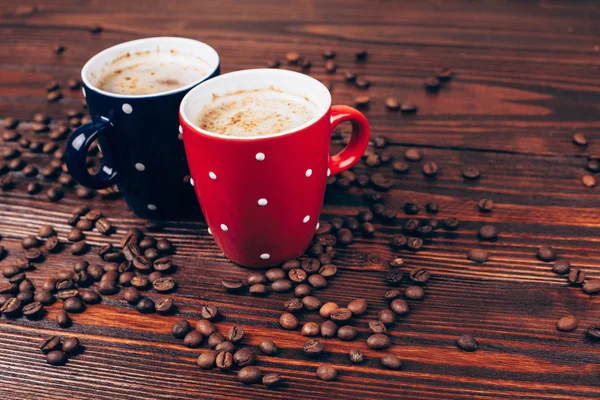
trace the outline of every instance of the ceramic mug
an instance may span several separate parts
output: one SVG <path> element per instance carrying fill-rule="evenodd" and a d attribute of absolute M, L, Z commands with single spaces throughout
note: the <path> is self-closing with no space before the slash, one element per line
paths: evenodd
<path fill-rule="evenodd" d="M 327 176 L 344 171 L 356 163 L 367 148 L 370 132 L 368 121 L 362 113 L 350 107 L 339 105 L 331 106 L 331 96 L 327 88 L 318 80 L 297 72 L 268 69 L 255 69 L 229 73 L 210 80 L 191 90 L 184 98 L 180 107 L 180 119 L 187 158 L 196 193 L 211 233 L 227 257 L 238 264 L 250 267 L 269 267 L 300 256 L 308 246 L 317 227 L 324 197 Z M 317 115 L 305 124 L 281 133 L 249 137 L 223 136 L 199 128 L 196 119 L 203 106 L 211 102 L 213 95 L 222 95 L 245 89 L 261 89 L 271 87 L 293 94 L 304 96 L 317 106 Z M 330 137 L 334 127 L 345 121 L 351 121 L 353 129 L 350 143 L 338 154 L 330 157 Z"/>
<path fill-rule="evenodd" d="M 178 110 L 181 100 L 190 89 L 203 81 L 219 74 L 220 69 L 219 56 L 213 48 L 204 43 L 192 39 L 173 37 L 155 37 L 126 42 L 104 50 L 89 60 L 82 69 L 83 92 L 92 120 L 76 130 L 69 138 L 65 153 L 69 172 L 78 183 L 89 188 L 100 189 L 117 184 L 129 207 L 139 216 L 151 219 L 180 218 L 200 214 L 194 194 L 189 182 L 190 177 L 178 124 Z M 126 95 L 111 93 L 96 87 L 97 79 L 118 58 L 139 52 L 153 51 L 157 49 L 172 52 L 180 52 L 204 60 L 212 69 L 208 75 L 190 84 L 170 91 L 144 95 Z M 97 139 L 103 155 L 103 165 L 94 175 L 90 174 L 86 166 L 86 159 L 89 147 Z"/>

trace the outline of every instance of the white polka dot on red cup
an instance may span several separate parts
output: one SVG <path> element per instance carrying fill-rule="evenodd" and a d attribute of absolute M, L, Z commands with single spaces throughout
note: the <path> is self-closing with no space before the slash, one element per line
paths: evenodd
<path fill-rule="evenodd" d="M 260 152 L 258 153 L 257 153 L 255 157 L 257 161 L 263 161 L 265 158 L 265 154 Z"/>
<path fill-rule="evenodd" d="M 147 207 L 149 210 L 153 211 L 157 209 L 156 205 L 152 204 L 148 204 Z"/>
<path fill-rule="evenodd" d="M 190 178 L 190 182 L 191 186 L 194 186 L 194 182 L 193 178 Z"/>
<path fill-rule="evenodd" d="M 315 230 L 318 230 L 320 226 L 320 223 L 317 223 L 316 226 Z"/>
<path fill-rule="evenodd" d="M 304 223 L 305 223 L 309 222 L 310 218 L 310 216 L 308 215 L 304 217 L 303 222 Z"/>
<path fill-rule="evenodd" d="M 264 260 L 268 260 L 270 258 L 270 254 L 266 253 L 264 253 L 260 255 L 260 258 Z"/>
<path fill-rule="evenodd" d="M 140 171 L 144 171 L 145 169 L 145 165 L 141 163 L 136 163 L 135 166 L 136 170 Z"/>
<path fill-rule="evenodd" d="M 306 177 L 310 177 L 312 174 L 312 169 L 307 169 L 305 173 L 305 175 Z"/>
<path fill-rule="evenodd" d="M 258 205 L 261 206 L 266 206 L 268 202 L 265 198 L 262 198 L 258 200 Z"/>
<path fill-rule="evenodd" d="M 220 226 L 223 231 L 226 232 L 229 230 L 227 225 L 223 224 L 220 225 Z"/>
<path fill-rule="evenodd" d="M 132 106 L 130 104 L 126 103 L 125 102 L 122 106 L 122 111 L 127 114 L 131 114 L 133 110 Z"/>
<path fill-rule="evenodd" d="M 82 87 L 82 93 L 85 98 L 86 96 L 86 94 L 85 87 Z"/>
<path fill-rule="evenodd" d="M 210 236 L 211 234 L 212 236 L 212 232 L 210 227 L 208 227 L 207 230 Z"/>
<path fill-rule="evenodd" d="M 329 168 L 327 170 L 327 177 L 329 177 L 331 172 Z"/>
<path fill-rule="evenodd" d="M 179 125 L 179 133 L 182 134 L 183 132 L 182 127 L 183 126 Z"/>
<path fill-rule="evenodd" d="M 217 178 L 216 174 L 214 172 L 210 171 L 209 173 L 209 177 L 213 180 L 216 180 Z"/>

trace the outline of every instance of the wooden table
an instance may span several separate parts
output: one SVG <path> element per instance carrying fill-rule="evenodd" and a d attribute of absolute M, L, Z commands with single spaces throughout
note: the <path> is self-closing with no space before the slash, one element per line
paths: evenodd
<path fill-rule="evenodd" d="M 44 86 L 48 81 L 76 78 L 85 61 L 100 50 L 119 42 L 142 37 L 166 35 L 186 36 L 209 42 L 221 55 L 223 72 L 264 66 L 268 59 L 282 59 L 293 49 L 314 62 L 310 74 L 330 86 L 335 103 L 352 105 L 357 94 L 369 94 L 372 102 L 367 114 L 374 136 L 387 136 L 393 156 L 400 160 L 408 147 L 417 147 L 425 157 L 405 175 L 395 175 L 388 164 L 376 170 L 394 179 L 393 189 L 384 194 L 386 204 L 402 212 L 403 202 L 437 200 L 441 210 L 435 218 L 459 217 L 461 223 L 457 232 L 437 231 L 419 253 L 400 251 L 406 270 L 422 265 L 432 273 L 424 302 L 410 302 L 411 313 L 391 328 L 392 352 L 405 361 L 402 371 L 384 370 L 379 363 L 380 353 L 366 348 L 367 322 L 386 306 L 384 277 L 395 254 L 389 243 L 402 227 L 380 225 L 373 239 L 358 237 L 351 246 L 339 249 L 335 260 L 340 272 L 317 297 L 342 304 L 361 296 L 369 302 L 369 313 L 355 320 L 361 336 L 351 343 L 325 339 L 327 354 L 319 360 L 306 359 L 300 350 L 305 339 L 298 331 L 282 331 L 277 323 L 286 294 L 260 298 L 227 294 L 219 284 L 223 277 L 245 277 L 247 271 L 227 261 L 206 231 L 205 221 L 171 221 L 156 237 L 170 237 L 176 246 L 177 280 L 180 286 L 174 296 L 181 312 L 171 317 L 138 314 L 118 294 L 74 317 L 73 327 L 61 331 L 53 319 L 61 305 L 49 306 L 46 320 L 0 319 L 0 399 L 40 399 L 345 398 L 529 398 L 599 398 L 600 345 L 585 338 L 585 328 L 600 316 L 599 299 L 585 294 L 534 256 L 539 245 L 548 244 L 593 278 L 600 275 L 600 191 L 580 184 L 588 155 L 600 154 L 600 9 L 596 1 L 490 2 L 309 1 L 203 2 L 44 1 L 30 14 L 22 1 L 6 0 L 0 6 L 0 114 L 28 121 L 37 110 L 62 119 L 66 108 L 80 108 L 80 93 L 67 90 L 60 104 L 47 104 Z M 266 372 L 280 372 L 287 382 L 280 389 L 241 385 L 232 373 L 200 370 L 194 362 L 200 351 L 186 348 L 170 334 L 171 325 L 182 316 L 196 322 L 203 304 L 218 304 L 225 318 L 217 325 L 222 332 L 234 324 L 244 325 L 249 345 L 271 337 L 283 349 L 278 357 L 259 356 L 259 366 Z M 16 173 L 17 188 L 0 194 L 0 243 L 8 249 L 7 262 L 24 253 L 19 242 L 46 223 L 54 226 L 64 241 L 70 227 L 65 223 L 73 207 L 83 204 L 103 209 L 118 231 L 107 238 L 94 231 L 86 236 L 94 248 L 107 243 L 117 244 L 127 229 L 145 224 L 128 211 L 123 200 L 78 200 L 71 189 L 58 203 L 49 203 L 43 194 L 26 195 L 27 179 Z M 77 335 L 85 345 L 85 351 L 62 367 L 49 367 L 36 345 L 48 334 Z M 360 187 L 341 188 L 329 187 L 321 220 L 352 216 L 366 208 Z M 77 258 L 64 249 L 27 274 L 36 285 L 55 273 L 68 270 Z M 452 67 L 455 76 L 436 94 L 426 94 L 422 83 L 440 66 Z M 388 95 L 420 106 L 416 116 L 387 111 L 383 104 Z M 314 369 L 325 361 L 339 368 L 339 380 L 328 383 L 316 379 Z M 469 332 L 479 340 L 480 349 L 471 354 L 455 348 L 455 338 Z M 371 88 L 364 92 L 345 82 L 343 72 L 351 70 L 372 80 Z M 568 313 L 579 317 L 580 327 L 570 334 L 556 331 L 555 322 Z M 478 242 L 477 230 L 489 222 L 501 231 L 495 243 Z M 334 75 L 325 74 L 322 51 L 335 49 L 340 70 Z M 489 262 L 479 265 L 465 259 L 467 251 L 482 247 L 492 252 Z M 419 169 L 424 161 L 435 161 L 441 169 L 437 179 L 425 181 Z M 361 366 L 349 364 L 347 353 L 352 346 L 362 349 L 367 359 Z M 23 159 L 42 168 L 51 157 L 23 151 Z M 468 165 L 481 169 L 481 179 L 466 182 L 460 170 Z M 490 214 L 478 211 L 476 203 L 487 196 L 498 204 Z M 572 144 L 573 133 L 584 132 L 590 143 L 586 148 Z M 354 53 L 364 48 L 370 52 L 367 63 L 354 63 Z M 104 32 L 94 35 L 87 31 L 91 24 L 102 24 Z M 82 258 L 98 264 L 101 260 L 93 250 Z M 58 42 L 67 48 L 59 57 L 52 52 Z M 34 138 L 27 123 L 21 124 L 24 137 Z M 354 172 L 376 172 L 361 163 Z M 430 218 L 422 209 L 416 218 Z M 18 144 L 0 142 L 4 149 Z"/>

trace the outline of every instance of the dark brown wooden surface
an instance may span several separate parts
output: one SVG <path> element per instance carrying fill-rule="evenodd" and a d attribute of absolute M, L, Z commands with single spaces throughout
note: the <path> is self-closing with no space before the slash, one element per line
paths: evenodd
<path fill-rule="evenodd" d="M 331 87 L 335 103 L 350 104 L 361 91 L 343 82 L 343 71 L 351 70 L 369 77 L 373 84 L 367 92 L 373 101 L 367 113 L 374 135 L 384 135 L 392 142 L 389 150 L 398 159 L 409 146 L 419 147 L 427 161 L 436 161 L 442 171 L 435 181 L 424 181 L 417 162 L 406 176 L 395 176 L 388 165 L 378 170 L 395 181 L 392 190 L 385 194 L 386 204 L 400 209 L 405 201 L 439 200 L 441 211 L 437 218 L 458 217 L 462 224 L 457 232 L 438 231 L 419 253 L 400 252 L 408 267 L 426 266 L 433 273 L 423 302 L 411 302 L 412 312 L 392 328 L 392 352 L 405 361 L 403 371 L 383 370 L 376 351 L 366 349 L 367 323 L 384 306 L 386 263 L 395 255 L 388 242 L 401 228 L 379 225 L 374 239 L 358 238 L 349 248 L 339 250 L 335 263 L 341 271 L 317 297 L 343 304 L 356 297 L 368 299 L 370 312 L 355 321 L 361 336 L 353 343 L 325 339 L 327 355 L 318 361 L 306 359 L 300 351 L 304 339 L 299 332 L 282 331 L 276 323 L 284 300 L 291 295 L 272 295 L 265 299 L 226 294 L 220 286 L 221 277 L 244 277 L 247 271 L 230 263 L 220 252 L 201 221 L 169 222 L 158 236 L 172 239 L 176 247 L 178 316 L 139 315 L 118 294 L 74 317 L 74 327 L 60 331 L 53 319 L 60 305 L 51 306 L 44 321 L 0 319 L 0 399 L 68 399 L 319 398 L 520 398 L 600 398 L 600 347 L 584 337 L 585 328 L 600 317 L 600 300 L 570 286 L 534 255 L 538 246 L 548 243 L 592 277 L 600 277 L 600 189 L 581 185 L 587 155 L 600 153 L 600 7 L 597 1 L 481 2 L 317 1 L 191 2 L 43 1 L 32 15 L 15 15 L 23 1 L 5 0 L 0 5 L 0 114 L 26 120 L 39 110 L 61 119 L 66 108 L 80 108 L 81 92 L 64 90 L 66 98 L 59 104 L 46 104 L 44 86 L 49 80 L 77 78 L 84 61 L 102 49 L 125 40 L 158 35 L 186 36 L 209 42 L 221 55 L 223 72 L 263 66 L 268 59 L 281 58 L 292 49 L 313 60 L 311 74 Z M 169 334 L 172 323 L 183 316 L 195 322 L 202 304 L 218 304 L 225 317 L 218 325 L 221 331 L 236 323 L 244 326 L 251 345 L 272 337 L 283 350 L 278 357 L 259 356 L 259 366 L 266 372 L 280 372 L 287 384 L 276 391 L 237 383 L 234 374 L 200 370 L 194 362 L 200 351 L 187 349 Z M 94 232 L 87 236 L 91 244 L 117 243 L 127 229 L 145 223 L 127 210 L 123 199 L 79 201 L 71 190 L 59 203 L 49 203 L 42 194 L 26 195 L 27 179 L 16 173 L 17 188 L 0 194 L 0 243 L 9 250 L 8 261 L 22 254 L 20 240 L 46 223 L 54 225 L 63 240 L 70 228 L 65 222 L 74 206 L 83 203 L 103 209 L 118 231 L 108 238 Z M 36 345 L 47 334 L 78 335 L 87 350 L 63 367 L 49 367 Z M 328 188 L 322 220 L 337 216 L 351 216 L 364 207 L 361 189 Z M 67 271 L 77 258 L 66 251 L 51 255 L 29 275 L 36 285 L 59 271 Z M 456 76 L 436 95 L 426 95 L 422 84 L 437 66 L 451 66 Z M 383 104 L 387 95 L 417 103 L 420 111 L 412 117 L 386 111 Z M 314 369 L 324 361 L 339 367 L 340 379 L 329 384 L 316 379 Z M 481 345 L 476 353 L 465 353 L 453 346 L 457 335 L 473 333 Z M 488 221 L 501 230 L 497 243 L 479 243 L 476 230 Z M 581 319 L 580 327 L 570 334 L 556 331 L 555 322 L 569 312 Z M 467 250 L 484 247 L 493 253 L 489 262 L 479 266 L 465 259 Z M 338 74 L 324 74 L 322 51 L 337 50 Z M 350 365 L 346 353 L 351 346 L 362 348 L 368 361 L 361 365 Z M 463 166 L 476 166 L 483 172 L 480 180 L 468 183 L 459 175 Z M 486 195 L 498 203 L 492 214 L 479 213 L 475 202 Z M 50 158 L 24 151 L 23 160 L 42 167 Z M 585 149 L 571 143 L 574 132 L 583 132 L 591 142 Z M 352 54 L 363 48 L 369 49 L 369 62 L 355 65 Z M 86 29 L 98 22 L 105 32 L 93 36 Z M 51 52 L 57 42 L 68 48 L 60 57 Z M 101 262 L 93 250 L 82 258 Z M 24 123 L 21 130 L 26 137 L 35 137 Z M 17 144 L 0 142 L 3 149 Z M 303 320 L 321 320 L 311 314 Z"/>

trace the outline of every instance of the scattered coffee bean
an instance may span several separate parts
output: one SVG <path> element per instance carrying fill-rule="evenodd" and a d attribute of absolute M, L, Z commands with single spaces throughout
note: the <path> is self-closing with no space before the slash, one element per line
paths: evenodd
<path fill-rule="evenodd" d="M 436 163 L 434 162 L 428 162 L 423 165 L 422 170 L 423 174 L 427 177 L 433 177 L 437 176 L 438 172 L 438 167 Z"/>
<path fill-rule="evenodd" d="M 244 348 L 239 350 L 233 354 L 233 361 L 240 367 L 245 367 L 254 363 L 256 359 L 256 355 L 252 349 L 248 348 Z"/>
<path fill-rule="evenodd" d="M 364 299 L 355 299 L 348 304 L 347 308 L 351 313 L 353 315 L 359 316 L 364 314 L 366 312 L 368 305 L 366 300 Z"/>
<path fill-rule="evenodd" d="M 300 311 L 304 308 L 302 301 L 297 298 L 294 298 L 284 302 L 284 308 L 287 312 L 296 313 Z"/>
<path fill-rule="evenodd" d="M 476 339 L 471 335 L 469 334 L 464 334 L 466 335 L 459 336 L 456 341 L 456 345 L 461 349 L 465 351 L 470 352 L 475 351 L 478 347 L 478 343 Z"/>
<path fill-rule="evenodd" d="M 378 317 L 379 321 L 383 323 L 384 325 L 388 326 L 394 323 L 396 319 L 396 314 L 390 310 L 388 309 L 383 309 L 378 313 Z"/>
<path fill-rule="evenodd" d="M 286 59 L 288 63 L 293 65 L 298 64 L 301 58 L 300 54 L 298 52 L 292 51 L 293 52 L 288 52 L 286 55 Z"/>
<path fill-rule="evenodd" d="M 189 348 L 195 348 L 199 347 L 202 342 L 203 338 L 202 334 L 196 330 L 190 330 L 184 337 L 183 341 L 183 345 Z"/>
<path fill-rule="evenodd" d="M 103 31 L 103 27 L 97 24 L 93 24 L 88 27 L 88 31 L 93 34 L 97 34 L 102 32 Z"/>
<path fill-rule="evenodd" d="M 164 293 L 172 291 L 176 286 L 176 284 L 173 278 L 171 277 L 164 277 L 154 280 L 153 284 L 152 285 L 154 289 L 155 290 L 160 293 Z"/>
<path fill-rule="evenodd" d="M 429 281 L 430 277 L 430 273 L 424 268 L 415 268 L 410 271 L 409 276 L 413 283 L 420 284 L 425 284 Z"/>
<path fill-rule="evenodd" d="M 489 212 L 493 210 L 494 204 L 493 200 L 486 198 L 484 198 L 480 200 L 479 199 L 478 206 L 481 212 Z"/>
<path fill-rule="evenodd" d="M 556 259 L 556 251 L 553 247 L 544 245 L 539 248 L 537 254 L 538 259 L 542 261 L 549 262 L 555 261 Z"/>
<path fill-rule="evenodd" d="M 231 353 L 235 352 L 236 348 L 234 344 L 229 341 L 224 341 L 220 343 L 215 347 L 215 350 L 219 352 L 224 351 L 230 352 Z"/>
<path fill-rule="evenodd" d="M 49 352 L 46 356 L 47 363 L 51 365 L 61 365 L 65 364 L 67 360 L 67 356 L 66 355 L 63 351 L 59 350 L 56 350 Z"/>
<path fill-rule="evenodd" d="M 466 179 L 471 180 L 475 180 L 479 178 L 480 176 L 480 170 L 475 167 L 467 167 L 462 170 L 462 176 Z"/>
<path fill-rule="evenodd" d="M 392 180 L 387 178 L 380 173 L 375 173 L 370 177 L 371 183 L 375 189 L 379 190 L 380 191 L 385 191 L 389 190 L 392 186 L 393 185 L 393 181 Z"/>
<path fill-rule="evenodd" d="M 54 350 L 61 348 L 61 342 L 59 337 L 54 335 L 45 338 L 39 345 L 39 349 L 40 349 L 42 353 L 46 354 Z"/>
<path fill-rule="evenodd" d="M 294 290 L 294 295 L 299 298 L 303 298 L 310 295 L 311 293 L 311 287 L 305 284 L 299 284 Z"/>
<path fill-rule="evenodd" d="M 284 312 L 280 317 L 279 322 L 282 328 L 286 329 L 287 330 L 292 330 L 297 328 L 299 322 L 296 316 L 288 312 Z"/>
<path fill-rule="evenodd" d="M 373 333 L 385 333 L 387 329 L 384 323 L 378 320 L 373 320 L 369 321 L 369 327 Z"/>
<path fill-rule="evenodd" d="M 392 111 L 396 111 L 400 109 L 400 104 L 397 99 L 392 97 L 388 97 L 385 102 L 385 105 L 388 110 Z"/>
<path fill-rule="evenodd" d="M 382 357 L 380 361 L 382 365 L 386 368 L 393 370 L 397 370 L 401 368 L 402 366 L 402 361 L 396 356 L 392 354 L 387 354 Z"/>
<path fill-rule="evenodd" d="M 390 345 L 390 341 L 389 337 L 380 333 L 376 333 L 372 335 L 367 339 L 367 346 L 372 349 L 385 349 L 389 347 Z"/>
<path fill-rule="evenodd" d="M 389 271 L 385 279 L 386 283 L 392 286 L 397 286 L 402 282 L 404 275 L 403 271 L 402 270 L 398 268 L 394 268 Z"/>
<path fill-rule="evenodd" d="M 293 285 L 291 281 L 287 279 L 278 279 L 271 284 L 271 290 L 276 293 L 282 293 L 291 291 L 293 289 Z"/>
<path fill-rule="evenodd" d="M 337 308 L 330 313 L 329 318 L 334 321 L 337 322 L 345 322 L 349 321 L 352 317 L 352 313 L 349 309 L 345 308 Z"/>
<path fill-rule="evenodd" d="M 577 268 L 572 268 L 569 273 L 568 278 L 569 283 L 575 285 L 579 285 L 583 284 L 586 278 L 586 276 L 585 271 L 581 270 Z"/>
<path fill-rule="evenodd" d="M 66 299 L 63 304 L 63 309 L 68 312 L 74 313 L 78 313 L 82 312 L 85 308 L 84 304 L 80 298 L 78 297 L 71 297 L 67 299 Z"/>
<path fill-rule="evenodd" d="M 212 321 L 217 319 L 219 315 L 219 311 L 216 305 L 206 305 L 202 307 L 201 312 L 201 316 L 205 319 Z"/>
<path fill-rule="evenodd" d="M 317 377 L 322 380 L 325 381 L 332 381 L 336 379 L 338 374 L 337 370 L 334 367 L 330 365 L 322 365 L 317 368 L 316 373 Z"/>
<path fill-rule="evenodd" d="M 595 177 L 591 175 L 583 175 L 581 179 L 583 185 L 589 188 L 595 187 L 597 182 L 596 181 Z"/>
<path fill-rule="evenodd" d="M 308 277 L 308 281 L 312 286 L 313 287 L 319 289 L 326 288 L 327 286 L 327 280 L 322 275 L 318 274 L 313 274 L 315 275 L 311 275 Z"/>
<path fill-rule="evenodd" d="M 95 222 L 95 226 L 98 231 L 102 234 L 106 235 L 110 233 L 112 229 L 112 226 L 110 222 L 105 218 L 100 218 Z"/>
<path fill-rule="evenodd" d="M 326 73 L 331 74 L 335 73 L 335 72 L 337 69 L 337 64 L 332 60 L 327 60 L 325 63 L 325 69 Z"/>
<path fill-rule="evenodd" d="M 310 340 L 306 342 L 305 341 L 303 348 L 304 353 L 308 356 L 311 357 L 317 357 L 322 354 L 324 349 L 324 345 L 318 340 Z"/>
<path fill-rule="evenodd" d="M 577 329 L 579 323 L 576 317 L 572 315 L 567 315 L 559 320 L 556 325 L 557 329 L 560 331 L 566 332 L 570 332 L 576 329 Z"/>
<path fill-rule="evenodd" d="M 310 337 L 319 335 L 320 331 L 320 327 L 317 323 L 313 322 L 306 322 L 308 323 L 304 324 L 301 330 L 301 335 Z"/>
<path fill-rule="evenodd" d="M 173 245 L 168 239 L 162 238 L 156 242 L 156 247 L 159 252 L 164 253 L 171 253 L 173 250 Z"/>
<path fill-rule="evenodd" d="M 362 89 L 364 90 L 369 88 L 371 84 L 371 82 L 367 79 L 363 77 L 357 77 L 354 82 L 355 86 L 360 89 Z"/>
<path fill-rule="evenodd" d="M 266 285 L 262 284 L 255 284 L 251 286 L 250 285 L 249 292 L 250 294 L 256 296 L 262 296 L 268 294 L 268 289 Z"/>
<path fill-rule="evenodd" d="M 278 346 L 277 346 L 271 339 L 263 340 L 259 345 L 259 348 L 264 354 L 272 356 L 278 354 L 279 350 Z"/>
<path fill-rule="evenodd" d="M 56 235 L 48 238 L 45 243 L 45 248 L 51 253 L 55 253 L 59 251 L 61 247 L 60 242 L 60 241 Z"/>
<path fill-rule="evenodd" d="M 592 279 L 585 281 L 585 282 L 583 286 L 583 292 L 591 295 L 600 293 L 600 279 Z"/>
<path fill-rule="evenodd" d="M 420 161 L 422 157 L 419 151 L 415 148 L 410 148 L 405 151 L 404 156 L 407 160 L 412 161 Z"/>
<path fill-rule="evenodd" d="M 322 305 L 322 302 L 315 297 L 308 295 L 302 299 L 302 302 L 307 310 L 312 311 L 319 309 Z"/>
<path fill-rule="evenodd" d="M 216 361 L 216 365 L 219 370 L 224 371 L 228 371 L 232 366 L 233 362 L 233 358 L 231 353 L 222 351 L 217 354 Z"/>
<path fill-rule="evenodd" d="M 577 132 L 572 136 L 573 143 L 579 146 L 587 146 L 588 142 L 587 139 L 583 133 Z"/>
<path fill-rule="evenodd" d="M 156 311 L 160 314 L 164 315 L 168 314 L 172 312 L 174 308 L 174 300 L 171 298 L 163 298 L 156 302 Z"/>
<path fill-rule="evenodd" d="M 59 326 L 63 328 L 67 328 L 67 327 L 71 326 L 72 322 L 71 319 L 66 311 L 62 310 L 61 310 L 57 313 L 56 317 L 56 321 Z"/>
<path fill-rule="evenodd" d="M 267 282 L 267 279 L 265 275 L 261 273 L 251 273 L 247 276 L 246 280 L 249 286 L 250 285 L 259 284 L 263 284 Z M 299 267 L 299 262 L 298 265 Z"/>
<path fill-rule="evenodd" d="M 215 332 L 209 336 L 207 342 L 208 346 L 211 348 L 216 348 L 217 345 L 225 341 L 225 340 L 224 336 L 220 333 L 219 332 Z"/>
<path fill-rule="evenodd" d="M 205 369 L 210 369 L 214 367 L 215 366 L 216 358 L 218 353 L 216 351 L 212 350 L 207 350 L 200 354 L 197 360 L 197 364 L 200 368 Z"/>
<path fill-rule="evenodd" d="M 407 315 L 409 311 L 409 306 L 407 302 L 401 299 L 395 299 L 391 302 L 390 306 L 392 311 L 398 315 L 401 316 Z"/>
<path fill-rule="evenodd" d="M 279 268 L 272 268 L 265 272 L 266 277 L 269 281 L 273 282 L 277 280 L 286 278 L 286 272 Z"/>
<path fill-rule="evenodd" d="M 262 377 L 262 372 L 258 367 L 254 366 L 246 366 L 239 370 L 237 374 L 237 379 L 241 382 L 245 384 L 251 384 L 256 383 L 260 381 Z"/>
<path fill-rule="evenodd" d="M 30 319 L 35 318 L 37 318 L 42 312 L 44 308 L 42 304 L 39 302 L 35 301 L 30 303 L 23 306 L 22 308 L 22 312 L 24 316 Z M 27 293 L 31 293 L 31 297 L 33 298 L 33 292 L 29 292 Z M 20 293 L 24 293 L 26 292 L 22 292 Z"/>
<path fill-rule="evenodd" d="M 478 233 L 478 236 L 480 240 L 489 241 L 493 241 L 497 240 L 498 236 L 498 231 L 496 227 L 492 225 L 485 225 L 480 228 L 480 229 Z"/>
<path fill-rule="evenodd" d="M 571 268 L 571 265 L 569 261 L 564 259 L 560 259 L 558 260 L 557 260 L 552 269 L 555 273 L 560 274 L 565 274 L 569 272 Z"/>
<path fill-rule="evenodd" d="M 592 160 L 589 160 L 586 166 L 587 170 L 594 173 L 600 172 L 600 160 L 594 159 L 590 159 Z"/>
<path fill-rule="evenodd" d="M 418 286 L 410 286 L 405 289 L 404 295 L 407 299 L 412 300 L 422 300 L 424 297 L 424 289 Z"/>
<path fill-rule="evenodd" d="M 84 303 L 89 304 L 96 304 L 100 302 L 102 298 L 101 297 L 95 290 L 82 290 L 80 294 L 81 299 Z"/>
<path fill-rule="evenodd" d="M 146 297 L 142 297 L 138 302 L 136 306 L 136 308 L 139 312 L 144 314 L 151 313 L 155 312 L 155 304 L 153 300 L 149 298 Z"/>
<path fill-rule="evenodd" d="M 79 350 L 80 346 L 80 342 L 78 338 L 74 337 L 68 337 L 62 344 L 62 351 L 67 354 L 73 354 L 77 352 Z"/>
<path fill-rule="evenodd" d="M 586 331 L 586 333 L 587 337 L 593 340 L 600 340 L 600 322 L 596 322 L 592 324 L 591 324 Z"/>
<path fill-rule="evenodd" d="M 336 303 L 332 302 L 329 302 L 324 304 L 320 307 L 319 314 L 324 318 L 329 318 L 332 312 L 333 312 L 338 309 L 339 309 L 339 307 Z"/>
<path fill-rule="evenodd" d="M 272 387 L 280 385 L 282 381 L 282 378 L 280 374 L 275 373 L 271 373 L 263 376 L 262 381 L 264 385 L 268 387 Z"/>
<path fill-rule="evenodd" d="M 338 339 L 345 341 L 348 341 L 353 340 L 357 337 L 358 333 L 357 329 L 355 327 L 348 325 L 347 325 L 340 327 L 337 331 L 337 335 Z"/>
<path fill-rule="evenodd" d="M 438 91 L 441 85 L 439 79 L 435 77 L 430 77 L 425 80 L 424 85 L 427 91 L 434 92 Z"/>

